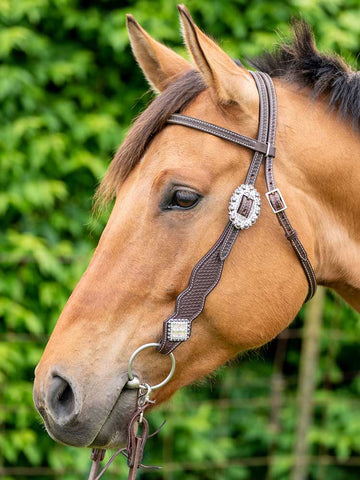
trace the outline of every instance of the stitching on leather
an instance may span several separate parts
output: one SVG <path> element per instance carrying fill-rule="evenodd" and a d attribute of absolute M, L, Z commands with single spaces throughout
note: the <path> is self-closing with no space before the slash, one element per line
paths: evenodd
<path fill-rule="evenodd" d="M 168 123 L 176 123 L 185 126 L 191 126 L 191 124 L 198 124 L 199 129 L 207 133 L 211 134 L 240 145 L 262 153 L 266 153 L 267 145 L 256 141 L 250 138 L 234 132 L 228 130 L 198 119 L 191 117 L 182 116 L 182 118 L 177 116 L 177 114 L 173 114 L 168 120 Z"/>

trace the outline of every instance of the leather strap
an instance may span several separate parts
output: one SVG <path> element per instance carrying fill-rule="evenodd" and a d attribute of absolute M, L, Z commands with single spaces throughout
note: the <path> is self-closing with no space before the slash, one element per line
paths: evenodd
<path fill-rule="evenodd" d="M 265 177 L 268 191 L 267 198 L 272 209 L 285 233 L 285 235 L 291 244 L 304 270 L 308 283 L 308 293 L 305 302 L 311 299 L 314 295 L 317 287 L 316 276 L 307 255 L 306 251 L 299 238 L 297 233 L 291 224 L 285 212 L 286 206 L 280 191 L 276 186 L 274 176 L 273 164 L 274 156 L 270 153 L 265 159 Z M 270 111 L 274 112 L 269 121 L 269 133 L 268 142 L 274 145 L 276 131 L 277 109 L 276 92 L 270 76 L 262 72 L 257 72 L 264 80 L 268 93 L 268 99 L 270 106 Z"/>
<path fill-rule="evenodd" d="M 309 286 L 309 290 L 306 301 L 312 297 L 316 288 L 316 280 L 315 275 L 304 248 L 284 212 L 286 206 L 280 192 L 275 185 L 273 170 L 273 162 L 275 154 L 275 140 L 277 116 L 277 104 L 276 95 L 272 80 L 267 74 L 260 72 L 251 72 L 259 92 L 259 121 L 258 138 L 255 140 L 207 122 L 188 116 L 177 114 L 172 114 L 167 123 L 185 126 L 211 134 L 255 151 L 246 176 L 245 185 L 254 185 L 258 176 L 262 162 L 265 155 L 265 175 L 268 191 L 266 195 L 271 206 L 285 232 L 287 238 L 293 247 L 304 269 Z M 169 354 L 191 335 L 191 323 L 200 315 L 203 310 L 207 296 L 217 285 L 221 277 L 224 261 L 230 253 L 240 231 L 229 221 L 219 239 L 203 258 L 197 263 L 192 272 L 188 286 L 177 298 L 174 313 L 163 323 L 163 335 L 159 343 L 158 352 L 165 354 Z M 173 340 L 171 331 L 175 324 L 187 334 L 183 340 Z M 248 205 L 244 205 L 245 211 Z"/>
<path fill-rule="evenodd" d="M 175 311 L 169 318 L 164 321 L 163 328 L 163 334 L 158 349 L 159 353 L 168 354 L 183 342 L 181 341 L 174 341 L 169 339 L 169 326 L 173 320 L 179 321 L 186 320 L 191 324 L 200 314 L 204 307 L 207 295 L 215 288 L 221 277 L 224 262 L 231 250 L 240 231 L 229 221 L 219 239 L 203 258 L 197 263 L 192 272 L 189 283 L 186 289 L 180 293 L 176 300 Z M 220 133 L 223 135 L 220 137 L 232 142 L 233 135 L 227 135 L 230 131 L 202 121 L 178 114 L 170 116 L 169 123 L 174 124 L 178 124 L 210 133 L 216 132 L 216 137 Z M 259 121 L 258 144 L 266 142 L 268 128 L 268 110 L 265 102 L 260 101 Z M 251 184 L 254 184 L 258 175 L 264 154 L 256 150 L 251 162 L 247 176 L 251 177 Z M 261 85 L 262 93 L 259 92 L 260 98 L 266 96 L 264 83 L 259 80 L 257 84 Z M 245 138 L 248 144 L 247 137 L 240 136 L 241 138 L 236 137 L 236 143 L 242 145 L 242 139 Z"/>
<path fill-rule="evenodd" d="M 121 454 L 127 458 L 127 464 L 129 468 L 128 480 L 135 480 L 137 472 L 139 468 L 148 469 L 153 469 L 157 470 L 161 468 L 156 466 L 149 466 L 141 464 L 147 439 L 154 436 L 161 430 L 165 423 L 165 422 L 154 432 L 149 436 L 149 426 L 148 422 L 144 416 L 144 412 L 153 402 L 146 402 L 141 407 L 140 405 L 130 420 L 128 427 L 127 446 L 116 451 L 110 458 L 99 473 L 100 463 L 104 458 L 106 450 L 96 448 L 92 450 L 91 455 L 92 465 L 88 480 L 99 480 L 104 474 L 113 462 L 117 456 Z M 139 435 L 139 426 L 141 430 Z"/>
<path fill-rule="evenodd" d="M 176 124 L 190 127 L 210 134 L 232 142 L 258 152 L 265 154 L 268 152 L 269 146 L 265 143 L 237 133 L 232 131 L 205 121 L 192 117 L 179 114 L 173 114 L 167 121 L 168 124 Z M 275 156 L 275 147 L 272 146 L 270 150 L 273 156 Z"/>

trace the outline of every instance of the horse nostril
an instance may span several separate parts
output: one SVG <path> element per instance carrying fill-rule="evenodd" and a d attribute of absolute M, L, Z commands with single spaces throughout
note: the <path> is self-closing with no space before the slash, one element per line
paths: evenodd
<path fill-rule="evenodd" d="M 70 384 L 66 380 L 59 376 L 54 376 L 51 381 L 49 388 L 47 400 L 48 407 L 52 417 L 57 423 L 61 424 L 68 423 L 72 420 L 76 413 L 76 405 L 74 392 Z"/>

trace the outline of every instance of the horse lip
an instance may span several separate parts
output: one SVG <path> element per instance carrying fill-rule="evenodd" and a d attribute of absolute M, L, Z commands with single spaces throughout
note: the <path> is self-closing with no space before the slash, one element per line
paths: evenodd
<path fill-rule="evenodd" d="M 115 387 L 112 391 L 111 397 L 113 401 L 104 411 L 97 407 L 97 405 L 90 405 L 87 411 L 78 413 L 72 424 L 65 427 L 54 422 L 46 407 L 38 411 L 43 418 L 48 433 L 52 439 L 59 443 L 79 447 L 86 447 L 116 445 L 126 442 L 127 426 L 132 415 L 136 408 L 137 390 L 130 390 L 126 389 L 126 385 L 128 378 L 127 374 L 118 375 Z M 91 429 L 92 421 L 102 418 L 95 430 Z M 121 426 L 120 430 L 116 430 L 116 425 Z"/>
<path fill-rule="evenodd" d="M 114 448 L 126 444 L 128 425 L 130 420 L 137 408 L 137 389 L 127 389 L 125 384 L 111 410 L 101 426 L 92 442 L 88 445 L 89 447 L 106 448 Z M 116 428 L 120 426 L 122 428 Z"/>

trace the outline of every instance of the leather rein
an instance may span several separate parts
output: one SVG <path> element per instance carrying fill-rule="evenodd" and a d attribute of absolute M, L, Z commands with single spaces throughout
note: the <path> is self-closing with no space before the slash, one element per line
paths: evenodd
<path fill-rule="evenodd" d="M 303 269 L 308 283 L 308 291 L 305 302 L 311 299 L 315 293 L 317 285 L 315 274 L 305 249 L 285 212 L 287 206 L 281 193 L 275 183 L 273 165 L 275 154 L 275 140 L 277 120 L 277 102 L 275 89 L 271 77 L 264 72 L 250 72 L 254 79 L 259 95 L 259 119 L 258 136 L 256 140 L 199 119 L 179 114 L 170 115 L 167 124 L 178 125 L 202 131 L 255 151 L 243 184 L 236 188 L 229 202 L 229 220 L 217 242 L 199 261 L 193 269 L 188 286 L 177 296 L 174 313 L 163 322 L 163 335 L 158 343 L 152 343 L 141 346 L 130 356 L 128 372 L 129 380 L 125 387 L 131 389 L 138 389 L 138 400 L 137 409 L 129 423 L 127 448 L 118 449 L 98 475 L 99 463 L 104 457 L 105 449 L 93 449 L 91 456 L 93 464 L 88 480 L 98 480 L 119 453 L 123 454 L 127 459 L 129 470 L 128 480 L 135 479 L 138 467 L 157 468 L 160 467 L 147 467 L 141 464 L 146 439 L 150 437 L 148 423 L 144 416 L 144 410 L 154 402 L 149 399 L 152 391 L 165 385 L 171 378 L 175 369 L 175 359 L 172 352 L 182 343 L 190 338 L 192 322 L 202 313 L 207 295 L 214 289 L 220 280 L 224 264 L 241 230 L 246 230 L 254 224 L 259 216 L 261 205 L 260 195 L 254 187 L 263 161 L 267 188 L 266 197 L 274 214 L 275 214 Z M 172 363 L 171 371 L 164 381 L 152 387 L 146 384 L 140 384 L 140 380 L 132 372 L 132 364 L 135 357 L 143 350 L 150 347 L 156 347 L 159 353 L 170 356 Z"/>

